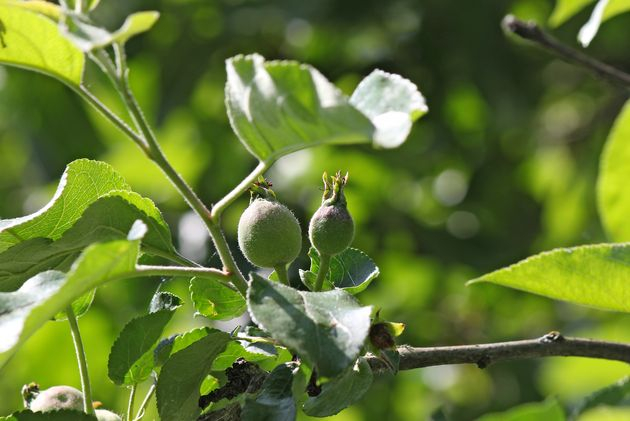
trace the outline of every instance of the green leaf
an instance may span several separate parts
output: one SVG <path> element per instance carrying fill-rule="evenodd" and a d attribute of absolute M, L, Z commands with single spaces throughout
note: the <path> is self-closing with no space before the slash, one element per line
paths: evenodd
<path fill-rule="evenodd" d="M 482 276 L 468 283 L 489 282 L 557 299 L 606 310 L 630 312 L 630 300 L 626 299 L 630 291 L 630 242 L 620 244 L 600 244 L 558 249 L 538 254 L 506 268 Z"/>
<path fill-rule="evenodd" d="M 267 331 L 275 339 L 296 352 L 304 359 L 317 368 L 321 376 L 332 377 L 342 372 L 355 361 L 366 339 L 370 324 L 371 307 L 361 307 L 353 296 L 341 290 L 315 293 L 300 291 L 278 283 L 269 281 L 252 272 L 248 294 L 248 307 L 251 317 L 257 325 Z"/>
<path fill-rule="evenodd" d="M 200 413 L 198 402 L 200 395 L 200 387 L 209 372 L 215 357 L 224 350 L 230 338 L 228 334 L 218 331 L 214 331 L 172 355 L 164 365 L 158 379 L 156 395 L 158 411 L 162 421 L 194 420 Z"/>
<path fill-rule="evenodd" d="M 149 314 L 133 319 L 125 326 L 112 346 L 108 362 L 108 377 L 117 385 L 133 385 L 148 379 L 154 367 L 154 349 L 166 326 L 171 319 L 175 310 L 179 307 L 180 301 L 178 297 L 168 293 L 157 293 L 152 302 L 152 310 Z"/>
<path fill-rule="evenodd" d="M 71 305 L 76 318 L 78 318 L 85 314 L 90 308 L 95 297 L 96 289 L 90 291 L 77 299 Z M 67 320 L 67 314 L 65 310 L 64 310 L 57 313 L 53 318 L 56 321 L 63 321 Z"/>
<path fill-rule="evenodd" d="M 211 280 L 198 278 L 193 278 L 190 284 L 190 291 L 192 300 L 197 313 L 212 320 L 220 320 L 231 319 L 240 316 L 246 309 L 246 302 L 242 295 L 237 291 L 219 282 Z"/>
<path fill-rule="evenodd" d="M 359 358 L 356 363 L 341 375 L 322 385 L 321 393 L 315 397 L 309 397 L 305 403 L 303 408 L 305 413 L 310 416 L 319 417 L 325 417 L 334 415 L 349 406 L 360 400 L 370 387 L 373 380 L 373 374 L 368 362 L 363 358 Z"/>
<path fill-rule="evenodd" d="M 565 421 L 566 418 L 562 406 L 554 399 L 549 399 L 545 401 L 537 403 L 530 403 L 518 406 L 502 413 L 490 414 L 480 417 L 477 421 L 557 421 Z"/>
<path fill-rule="evenodd" d="M 379 269 L 368 255 L 357 249 L 351 248 L 347 248 L 345 251 L 331 258 L 329 273 L 325 279 L 324 284 L 324 290 L 329 290 L 335 288 L 341 288 L 352 294 L 357 294 L 365 289 L 380 273 Z M 310 271 L 304 271 L 300 270 L 300 277 L 305 285 L 313 290 L 316 274 L 319 270 L 319 255 L 315 249 L 311 247 L 308 254 L 311 260 L 311 264 Z"/>
<path fill-rule="evenodd" d="M 241 416 L 242 421 L 294 421 L 296 417 L 296 405 L 292 393 L 292 386 L 294 377 L 299 370 L 299 366 L 296 363 L 292 362 L 277 366 L 269 375 L 265 380 L 261 388 L 260 394 L 255 398 L 247 399 L 242 409 Z"/>
<path fill-rule="evenodd" d="M 5 418 L 3 416 L 0 420 L 13 421 L 95 421 L 96 417 L 92 416 L 80 411 L 70 410 L 61 410 L 49 412 L 33 412 L 29 410 L 25 410 L 13 414 L 9 417 Z"/>
<path fill-rule="evenodd" d="M 630 241 L 630 225 L 627 218 L 630 211 L 630 187 L 627 182 L 630 178 L 630 169 L 627 163 L 630 162 L 630 100 L 624 107 L 618 117 L 607 139 L 601 160 L 597 188 L 598 209 L 604 227 L 608 235 L 612 240 L 617 242 Z"/>
<path fill-rule="evenodd" d="M 130 190 L 129 186 L 122 177 L 110 166 L 104 162 L 80 159 L 70 163 L 61 178 L 56 192 L 50 202 L 37 212 L 26 216 L 13 219 L 0 220 L 0 252 L 12 246 L 28 239 L 44 237 L 54 240 L 59 239 L 81 216 L 87 207 L 100 197 L 114 190 Z"/>
<path fill-rule="evenodd" d="M 171 242 L 170 232 L 159 211 L 149 199 L 145 199 L 133 192 L 115 191 L 98 199 L 88 207 L 78 221 L 55 242 L 46 239 L 36 238 L 25 241 L 0 254 L 0 291 L 9 291 L 17 289 L 27 279 L 42 271 L 53 269 L 66 271 L 82 250 L 92 243 L 125 239 L 128 228 L 137 220 L 145 222 L 149 229 L 143 241 L 143 250 L 153 254 L 168 256 L 177 254 Z"/>
<path fill-rule="evenodd" d="M 358 109 L 332 84 L 320 73 L 311 66 L 290 61 L 266 61 L 262 56 L 255 54 L 246 56 L 237 56 L 227 61 L 226 104 L 231 125 L 241 141 L 249 151 L 261 161 L 271 162 L 280 157 L 297 150 L 322 144 L 344 144 L 373 143 L 377 146 L 386 147 L 398 146 L 404 140 L 403 133 L 408 130 L 409 121 L 418 117 L 415 108 L 405 119 L 399 115 L 410 109 L 421 96 L 410 82 L 398 77 L 392 77 L 378 86 L 384 88 L 380 90 L 368 80 L 358 92 L 357 98 L 362 108 Z M 375 98 L 381 94 L 387 96 L 380 99 L 384 105 L 378 108 L 374 102 L 363 101 L 366 97 Z M 368 116 L 386 115 L 376 118 L 376 127 Z M 393 99 L 392 94 L 402 94 L 405 98 Z M 389 119 L 389 112 L 396 114 L 397 118 Z M 397 124 L 404 120 L 404 129 Z M 396 131 L 396 143 L 391 139 Z"/>
<path fill-rule="evenodd" d="M 45 0 L 31 0 L 27 1 L 19 0 L 0 0 L 0 4 L 6 4 L 19 7 L 36 12 L 53 20 L 56 22 L 61 18 L 61 8 L 56 4 L 51 3 Z"/>
<path fill-rule="evenodd" d="M 137 35 L 150 30 L 157 21 L 160 15 L 158 11 L 144 11 L 140 12 L 134 13 L 127 17 L 121 28 L 112 34 L 112 42 L 123 44 L 127 42 L 131 38 Z"/>
<path fill-rule="evenodd" d="M 370 119 L 376 130 L 372 135 L 376 145 L 386 148 L 394 148 L 399 146 L 405 141 L 411 130 L 412 123 L 429 111 L 425 100 L 414 84 L 398 75 L 389 73 L 379 70 L 375 70 L 360 82 L 350 99 L 350 103 Z"/>
<path fill-rule="evenodd" d="M 265 343 L 254 343 L 244 340 L 233 340 L 228 344 L 226 348 L 215 360 L 212 367 L 212 371 L 223 371 L 231 366 L 238 358 L 243 358 L 250 362 L 255 362 L 277 358 L 278 353 L 273 345 Z"/>
<path fill-rule="evenodd" d="M 47 321 L 51 319 L 59 312 L 78 298 L 109 280 L 132 276 L 135 271 L 135 266 L 139 252 L 140 240 L 146 231 L 145 225 L 139 222 L 132 227 L 127 240 L 122 240 L 90 245 L 74 263 L 70 271 L 65 276 L 59 272 L 45 272 L 26 282 L 17 292 L 0 293 L 0 335 L 3 339 L 0 343 L 0 366 L 1 368 L 16 349 L 20 345 Z M 40 295 L 43 283 L 51 284 L 46 296 Z"/>
<path fill-rule="evenodd" d="M 588 5 L 594 2 L 596 0 L 556 0 L 556 4 L 554 9 L 549 19 L 549 23 L 551 26 L 556 27 L 562 24 L 578 13 L 582 10 Z"/>
<path fill-rule="evenodd" d="M 206 336 L 214 331 L 214 330 L 208 327 L 204 327 L 200 328 L 197 328 L 183 334 L 178 334 L 162 340 L 158 344 L 154 352 L 155 366 L 162 366 L 173 354 Z"/>
<path fill-rule="evenodd" d="M 626 377 L 611 385 L 597 391 L 581 399 L 573 408 L 571 412 L 571 419 L 577 419 L 578 415 L 588 410 L 596 407 L 602 405 L 617 406 L 627 401 L 630 396 L 630 377 Z"/>
<path fill-rule="evenodd" d="M 46 74 L 73 86 L 79 86 L 82 81 L 85 63 L 85 58 L 82 52 L 60 33 L 55 22 L 45 16 L 23 7 L 17 6 L 11 2 L 0 2 L 0 63 L 24 68 Z"/>

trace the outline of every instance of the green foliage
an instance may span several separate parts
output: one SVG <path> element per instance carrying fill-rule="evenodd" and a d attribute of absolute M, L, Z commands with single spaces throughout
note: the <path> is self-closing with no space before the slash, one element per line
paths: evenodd
<path fill-rule="evenodd" d="M 2 25 L 0 52 L 0 64 L 4 64 L 21 67 L 43 73 L 58 79 L 69 85 L 77 87 L 82 83 L 85 61 L 84 54 L 60 33 L 55 22 L 46 17 L 26 8 L 20 7 L 11 2 L 1 1 L 0 6 L 0 13 Z"/>
<path fill-rule="evenodd" d="M 221 283 L 207 279 L 195 278 L 190 281 L 190 292 L 192 300 L 196 310 L 199 314 L 212 320 L 222 320 L 234 318 L 244 313 L 246 309 L 246 303 L 244 297 L 237 291 Z"/>
<path fill-rule="evenodd" d="M 254 398 L 247 399 L 242 407 L 241 418 L 244 421 L 291 421 L 295 419 L 296 415 L 296 406 L 292 392 L 292 386 L 295 375 L 299 372 L 299 367 L 294 363 L 286 363 L 278 366 L 269 374 L 262 385 L 260 394 Z"/>
<path fill-rule="evenodd" d="M 598 208 L 601 219 L 605 229 L 611 240 L 620 242 L 625 241 L 630 241 L 630 225 L 627 217 L 630 210 L 630 196 L 628 192 L 628 180 L 630 180 L 630 169 L 628 165 L 630 158 L 630 104 L 628 102 L 619 114 L 606 142 L 605 148 L 602 154 L 597 190 Z"/>
<path fill-rule="evenodd" d="M 45 272 L 28 281 L 16 292 L 0 293 L 0 301 L 2 305 L 0 328 L 5 339 L 0 346 L 0 368 L 23 342 L 47 321 L 51 319 L 62 309 L 84 294 L 106 282 L 113 279 L 133 276 L 136 262 L 139 252 L 140 240 L 147 228 L 141 223 L 133 226 L 129 234 L 128 240 L 121 240 L 91 245 L 85 249 L 67 274 L 56 272 Z"/>
<path fill-rule="evenodd" d="M 158 381 L 156 395 L 159 414 L 162 421 L 190 420 L 196 418 L 200 412 L 198 402 L 200 395 L 200 387 L 211 367 L 215 358 L 224 350 L 229 340 L 229 335 L 219 331 L 215 331 L 210 333 L 175 353 L 168 359 L 162 368 Z"/>
<path fill-rule="evenodd" d="M 363 307 L 349 294 L 341 290 L 318 293 L 300 291 L 278 283 L 266 280 L 253 272 L 250 276 L 250 288 L 248 292 L 248 307 L 252 318 L 258 326 L 267 331 L 274 338 L 298 354 L 315 367 L 320 375 L 330 377 L 338 375 L 354 362 L 360 351 L 367 336 L 370 323 L 371 307 Z"/>
<path fill-rule="evenodd" d="M 334 415 L 349 406 L 360 400 L 370 387 L 373 379 L 372 371 L 367 361 L 363 358 L 359 358 L 355 364 L 338 377 L 324 384 L 320 394 L 315 397 L 309 397 L 304 404 L 304 411 L 308 416 L 323 417 Z"/>
<path fill-rule="evenodd" d="M 154 366 L 154 349 L 166 326 L 171 319 L 175 310 L 180 306 L 179 299 L 175 296 L 175 302 L 165 306 L 158 305 L 151 309 L 150 313 L 134 319 L 127 323 L 113 345 L 109 356 L 108 367 L 109 378 L 118 385 L 135 385 L 145 380 L 149 377 Z M 157 298 L 165 294 L 158 292 Z"/>
<path fill-rule="evenodd" d="M 627 282 L 630 266 L 630 244 L 623 243 L 619 244 L 600 244 L 553 250 L 533 256 L 509 267 L 484 275 L 469 282 L 472 283 L 489 282 L 518 289 L 552 298 L 606 310 L 630 312 L 630 303 L 622 297 L 627 296 L 630 286 Z"/>
<path fill-rule="evenodd" d="M 78 411 L 68 410 L 64 410 L 44 413 L 40 412 L 32 412 L 28 410 L 15 413 L 8 417 L 2 417 L 0 420 L 7 421 L 95 421 L 96 417 Z"/>
<path fill-rule="evenodd" d="M 565 421 L 565 415 L 563 409 L 556 399 L 550 399 L 540 403 L 532 403 L 521 405 L 499 414 L 492 414 L 486 415 L 478 419 L 478 421 L 537 421 L 541 420 L 550 421 Z"/>
<path fill-rule="evenodd" d="M 549 19 L 549 23 L 553 26 L 559 26 L 568 20 L 582 10 L 588 5 L 594 3 L 595 0 L 557 0 L 556 5 Z M 627 11 L 630 10 L 630 1 L 626 0 L 609 0 L 604 4 L 603 2 L 603 12 L 600 17 L 600 21 L 604 21 Z"/>
<path fill-rule="evenodd" d="M 348 248 L 343 252 L 331 258 L 329 273 L 324 281 L 324 286 L 323 290 L 329 290 L 335 288 L 340 288 L 351 294 L 357 294 L 365 289 L 380 273 L 379 269 L 371 258 L 360 250 L 353 248 Z M 311 263 L 310 270 L 306 271 L 300 269 L 300 277 L 302 281 L 309 289 L 313 288 L 317 271 L 319 271 L 320 259 L 316 250 L 312 247 L 308 253 Z"/>
<path fill-rule="evenodd" d="M 617 406 L 623 403 L 627 403 L 630 396 L 630 377 L 625 377 L 614 384 L 599 390 L 583 398 L 576 404 L 573 407 L 570 414 L 570 419 L 577 419 L 579 415 L 593 408 L 603 405 Z"/>

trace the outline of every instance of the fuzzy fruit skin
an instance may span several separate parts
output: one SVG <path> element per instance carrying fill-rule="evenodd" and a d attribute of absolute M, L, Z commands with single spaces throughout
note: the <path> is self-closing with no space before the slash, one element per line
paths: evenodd
<path fill-rule="evenodd" d="M 55 386 L 45 390 L 41 391 L 34 400 L 30 401 L 30 410 L 34 412 L 46 412 L 56 410 L 65 409 L 83 411 L 83 395 L 81 391 L 69 386 Z"/>
<path fill-rule="evenodd" d="M 95 412 L 96 417 L 98 421 L 122 421 L 122 418 L 117 414 L 108 410 L 102 409 L 97 409 Z"/>
<path fill-rule="evenodd" d="M 309 237 L 312 245 L 317 249 L 319 253 L 332 256 L 343 252 L 352 242 L 354 235 L 354 223 L 352 218 L 345 205 L 341 204 L 328 205 L 324 204 L 314 213 L 309 225 Z"/>
<path fill-rule="evenodd" d="M 270 268 L 290 263 L 299 255 L 302 244 L 301 230 L 298 221 L 290 210 L 278 202 L 259 198 L 254 200 L 241 216 L 238 226 L 238 240 L 239 246 L 246 258 L 255 266 Z"/>

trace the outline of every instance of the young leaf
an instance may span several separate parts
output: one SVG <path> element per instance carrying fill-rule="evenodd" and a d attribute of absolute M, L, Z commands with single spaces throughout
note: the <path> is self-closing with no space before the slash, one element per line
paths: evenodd
<path fill-rule="evenodd" d="M 206 279 L 194 278 L 190 284 L 191 298 L 197 313 L 212 320 L 220 320 L 231 319 L 239 316 L 245 312 L 246 308 L 246 304 L 245 300 L 240 293 L 219 282 Z"/>
<path fill-rule="evenodd" d="M 252 319 L 275 339 L 293 350 L 316 367 L 321 376 L 332 377 L 340 373 L 353 363 L 357 357 L 367 336 L 370 324 L 371 307 L 361 307 L 351 295 L 341 290 L 316 293 L 300 291 L 278 283 L 268 281 L 255 273 L 251 273 L 250 287 L 248 291 L 248 308 Z"/>
<path fill-rule="evenodd" d="M 0 64 L 16 66 L 43 73 L 53 77 L 69 85 L 76 86 L 81 85 L 85 64 L 85 57 L 81 51 L 60 33 L 55 22 L 47 17 L 36 12 L 9 2 L 0 2 Z"/>
<path fill-rule="evenodd" d="M 490 414 L 478 418 L 477 421 L 558 421 L 565 421 L 565 415 L 562 406 L 554 399 L 549 399 L 543 402 L 531 403 L 520 405 L 502 413 Z"/>
<path fill-rule="evenodd" d="M 396 147 L 405 140 L 412 122 L 427 110 L 424 100 L 412 83 L 400 77 L 382 72 L 368 76 L 355 93 L 354 101 L 347 98 L 317 70 L 308 65 L 287 61 L 265 61 L 261 55 L 237 56 L 227 61 L 226 103 L 230 122 L 236 134 L 248 150 L 261 161 L 271 162 L 280 157 L 297 150 L 322 144 L 345 144 L 370 143 L 382 147 Z"/>
<path fill-rule="evenodd" d="M 122 177 L 109 165 L 103 162 L 82 159 L 70 162 L 61 178 L 56 192 L 50 202 L 40 210 L 33 214 L 13 219 L 0 220 L 0 252 L 12 246 L 28 239 L 39 237 L 44 237 L 54 240 L 59 239 L 81 216 L 88 206 L 102 196 L 113 190 L 130 190 L 129 186 Z"/>
<path fill-rule="evenodd" d="M 117 385 L 134 385 L 147 379 L 154 367 L 154 349 L 164 330 L 174 312 L 180 305 L 179 298 L 171 294 L 163 295 L 168 293 L 157 293 L 156 297 L 173 297 L 177 300 L 164 306 L 164 299 L 157 305 L 153 306 L 155 310 L 146 315 L 133 319 L 125 326 L 112 347 L 108 362 L 108 377 Z"/>
<path fill-rule="evenodd" d="M 80 297 L 71 304 L 74 313 L 76 318 L 78 318 L 85 314 L 90 308 L 95 297 L 96 290 L 94 289 Z M 65 310 L 64 310 L 57 313 L 53 318 L 53 320 L 58 321 L 63 321 L 67 320 L 67 314 Z"/>
<path fill-rule="evenodd" d="M 414 84 L 398 75 L 392 74 L 379 70 L 375 70 L 360 82 L 350 99 L 350 103 L 370 119 L 376 130 L 372 135 L 376 145 L 385 148 L 394 148 L 400 146 L 406 139 L 410 132 L 412 123 L 429 111 L 425 100 Z"/>
<path fill-rule="evenodd" d="M 596 0 L 557 0 L 555 7 L 549 19 L 549 24 L 554 27 L 560 26 L 562 24 L 578 13 L 582 10 L 588 5 L 594 2 Z"/>
<path fill-rule="evenodd" d="M 630 189 L 628 183 L 630 179 L 630 168 L 627 163 L 630 162 L 630 100 L 624 107 L 618 117 L 609 135 L 601 158 L 597 189 L 598 209 L 604 227 L 609 237 L 615 242 L 630 241 L 630 227 L 627 217 L 630 212 Z"/>
<path fill-rule="evenodd" d="M 293 362 L 289 362 L 278 366 L 271 372 L 262 385 L 260 394 L 255 398 L 251 398 L 246 400 L 241 413 L 241 419 L 244 421 L 291 421 L 295 420 L 296 414 L 296 406 L 292 392 L 292 387 L 294 376 L 299 370 L 299 366 Z"/>
<path fill-rule="evenodd" d="M 617 406 L 624 402 L 627 402 L 630 397 L 630 377 L 626 377 L 613 384 L 591 394 L 580 400 L 573 408 L 570 415 L 570 419 L 577 419 L 580 414 L 598 406 L 602 405 Z"/>
<path fill-rule="evenodd" d="M 324 290 L 335 288 L 340 288 L 352 294 L 357 294 L 365 289 L 380 273 L 378 268 L 369 256 L 357 249 L 351 248 L 347 248 L 345 251 L 331 258 L 329 274 L 325 280 L 324 286 Z M 319 271 L 319 255 L 315 249 L 311 248 L 308 254 L 311 260 L 310 273 L 300 270 L 300 276 L 305 285 L 311 289 L 315 274 Z"/>
<path fill-rule="evenodd" d="M 112 42 L 123 44 L 127 42 L 131 38 L 137 35 L 150 30 L 157 21 L 160 15 L 158 11 L 143 11 L 141 12 L 137 12 L 132 14 L 127 17 L 121 28 L 112 34 Z"/>
<path fill-rule="evenodd" d="M 533 256 L 509 267 L 495 271 L 473 280 L 468 283 L 489 282 L 557 299 L 606 310 L 630 312 L 630 302 L 627 298 L 630 293 L 630 284 L 628 280 L 630 273 L 630 242 L 619 244 L 603 244 L 582 246 L 571 248 L 556 249 Z"/>
<path fill-rule="evenodd" d="M 218 331 L 214 331 L 172 355 L 164 365 L 158 379 L 156 395 L 158 411 L 162 421 L 194 420 L 200 413 L 198 402 L 200 395 L 200 387 L 209 371 L 216 356 L 224 350 L 230 338 L 228 334 Z"/>
<path fill-rule="evenodd" d="M 364 358 L 359 358 L 353 366 L 349 368 L 338 377 L 331 380 L 323 385 L 321 392 L 318 396 L 308 398 L 303 407 L 305 413 L 310 416 L 319 417 L 326 417 L 334 415 L 342 410 L 358 401 L 365 394 L 372 384 L 373 376 L 371 368 Z"/>
<path fill-rule="evenodd" d="M 133 276 L 138 255 L 140 240 L 146 231 L 146 226 L 140 222 L 132 227 L 127 239 L 92 245 L 86 248 L 65 277 L 58 272 L 47 272 L 45 281 L 56 284 L 46 297 L 41 296 L 33 286 L 42 283 L 41 279 L 32 283 L 26 282 L 18 291 L 0 294 L 0 335 L 3 339 L 0 343 L 0 368 L 4 365 L 13 352 L 42 325 L 79 297 L 109 280 Z"/>

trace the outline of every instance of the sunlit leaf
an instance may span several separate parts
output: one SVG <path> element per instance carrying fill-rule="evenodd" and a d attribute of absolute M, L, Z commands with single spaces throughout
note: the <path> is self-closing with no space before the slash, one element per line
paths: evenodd
<path fill-rule="evenodd" d="M 144 11 L 138 12 L 132 14 L 127 17 L 121 28 L 112 34 L 112 42 L 125 43 L 131 38 L 137 35 L 150 30 L 157 21 L 160 15 L 158 11 Z"/>
<path fill-rule="evenodd" d="M 139 251 L 140 240 L 146 231 L 146 226 L 140 222 L 133 226 L 127 239 L 92 245 L 85 249 L 66 275 L 53 271 L 38 275 L 24 284 L 17 292 L 0 293 L 0 335 L 3 339 L 0 343 L 0 367 L 4 365 L 13 352 L 20 345 L 47 321 L 52 319 L 56 314 L 81 296 L 108 281 L 133 275 Z M 41 286 L 45 283 L 50 285 L 45 296 L 40 295 Z"/>
<path fill-rule="evenodd" d="M 272 162 L 279 157 L 303 148 L 324 144 L 341 144 L 370 143 L 382 147 L 394 147 L 403 142 L 413 121 L 427 109 L 422 97 L 412 83 L 398 76 L 388 75 L 382 72 L 368 76 L 356 91 L 352 102 L 346 97 L 318 71 L 311 66 L 289 61 L 266 61 L 258 54 L 246 56 L 237 56 L 227 61 L 226 103 L 231 124 L 241 141 L 252 154 L 262 161 Z"/>
<path fill-rule="evenodd" d="M 57 25 L 53 20 L 32 10 L 16 5 L 11 2 L 0 2 L 0 64 L 4 64 L 21 67 L 43 73 L 58 79 L 70 85 L 77 86 L 81 84 L 85 65 L 85 58 L 82 52 L 59 32 Z"/>
<path fill-rule="evenodd" d="M 627 218 L 630 213 L 630 173 L 630 133 L 630 102 L 628 102 L 619 115 L 608 137 L 601 159 L 597 189 L 598 209 L 604 227 L 609 237 L 615 241 L 630 241 L 630 225 Z"/>
<path fill-rule="evenodd" d="M 219 282 L 211 280 L 198 278 L 194 278 L 190 284 L 190 288 L 191 298 L 197 312 L 201 315 L 213 320 L 217 320 L 230 319 L 239 316 L 245 312 L 246 308 L 246 302 L 242 295 L 237 291 Z"/>
<path fill-rule="evenodd" d="M 261 343 L 251 342 L 244 340 L 232 340 L 227 346 L 225 350 L 216 358 L 212 367 L 212 371 L 222 371 L 230 367 L 234 362 L 240 358 L 243 358 L 250 362 L 255 362 L 277 358 L 278 353 L 273 345 L 266 343 Z"/>
<path fill-rule="evenodd" d="M 630 312 L 630 242 L 620 244 L 603 244 L 582 246 L 571 248 L 556 249 L 533 256 L 518 263 L 474 279 L 469 283 L 489 282 L 552 298 L 606 310 Z"/>
<path fill-rule="evenodd" d="M 301 357 L 316 367 L 321 376 L 334 376 L 342 372 L 355 361 L 366 339 L 370 324 L 371 307 L 361 307 L 353 296 L 342 290 L 337 290 L 317 293 L 300 291 L 276 282 L 271 282 L 252 272 L 248 297 L 248 308 L 254 321 L 274 338 L 297 353 Z"/>

